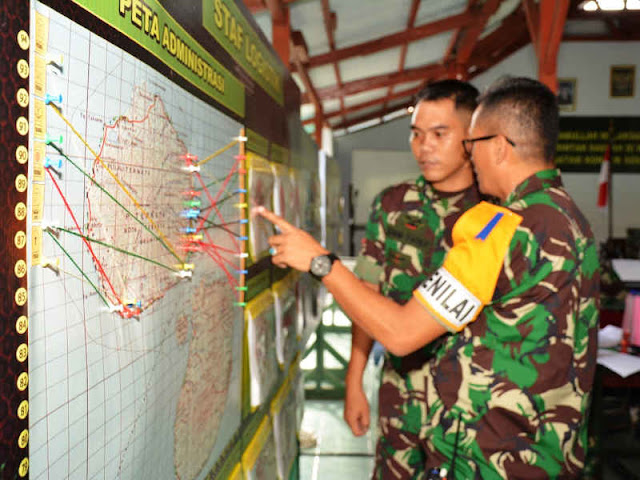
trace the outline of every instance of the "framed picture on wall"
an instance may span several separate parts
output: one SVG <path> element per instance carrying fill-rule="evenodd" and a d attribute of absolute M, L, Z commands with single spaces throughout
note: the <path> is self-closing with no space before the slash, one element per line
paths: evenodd
<path fill-rule="evenodd" d="M 558 104 L 560 111 L 574 111 L 576 108 L 576 97 L 577 95 L 576 78 L 558 78 L 558 92 L 557 96 L 558 100 Z"/>
<path fill-rule="evenodd" d="M 635 65 L 616 65 L 611 66 L 610 81 L 610 97 L 634 97 L 635 77 Z"/>

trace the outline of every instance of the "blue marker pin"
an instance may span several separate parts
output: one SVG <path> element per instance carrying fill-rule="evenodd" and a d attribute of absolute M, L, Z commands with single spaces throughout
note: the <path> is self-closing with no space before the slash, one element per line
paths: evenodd
<path fill-rule="evenodd" d="M 48 93 L 45 96 L 45 104 L 54 103 L 58 103 L 58 104 L 62 103 L 63 99 L 62 93 L 56 96 Z"/>
<path fill-rule="evenodd" d="M 180 230 L 184 233 L 191 234 L 197 233 L 196 232 L 196 228 L 194 227 L 185 227 Z"/>
<path fill-rule="evenodd" d="M 233 191 L 235 192 L 232 193 L 247 193 L 247 190 L 245 189 L 240 188 Z"/>
<path fill-rule="evenodd" d="M 186 210 L 183 210 L 180 215 L 186 218 L 193 219 L 197 218 L 200 214 L 201 211 L 198 209 L 190 209 Z"/>
<path fill-rule="evenodd" d="M 53 168 L 58 170 L 62 169 L 63 161 L 60 157 L 58 160 L 53 159 L 46 155 L 44 164 L 44 168 Z"/>
<path fill-rule="evenodd" d="M 248 236 L 242 236 L 238 237 L 239 240 L 242 241 L 248 241 Z"/>

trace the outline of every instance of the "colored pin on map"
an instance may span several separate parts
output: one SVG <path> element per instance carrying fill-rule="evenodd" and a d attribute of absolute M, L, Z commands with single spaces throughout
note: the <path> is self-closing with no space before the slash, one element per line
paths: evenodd
<path fill-rule="evenodd" d="M 195 264 L 191 263 L 185 263 L 181 264 L 175 265 L 175 268 L 179 270 L 192 270 L 195 268 Z"/>
<path fill-rule="evenodd" d="M 142 304 L 141 300 L 139 300 L 135 302 L 130 301 L 126 301 L 125 304 L 127 308 L 132 308 L 137 307 L 135 308 L 141 309 Z"/>
<path fill-rule="evenodd" d="M 188 210 L 184 210 L 181 212 L 181 216 L 186 218 L 193 219 L 197 219 L 201 212 L 199 209 L 186 209 Z"/>
<path fill-rule="evenodd" d="M 43 220 L 41 223 L 41 229 L 54 235 L 59 238 L 60 233 L 58 229 L 59 222 L 58 224 L 58 222 Z"/>
<path fill-rule="evenodd" d="M 62 167 L 63 163 L 62 157 L 57 160 L 49 158 L 51 157 L 45 156 L 44 168 L 51 168 L 57 171 L 60 171 Z"/>
<path fill-rule="evenodd" d="M 63 100 L 63 98 L 62 94 L 57 95 L 57 96 L 47 93 L 45 97 L 45 104 L 54 103 L 61 104 Z"/>
<path fill-rule="evenodd" d="M 184 170 L 189 172 L 192 173 L 196 172 L 200 172 L 200 166 L 190 164 L 185 167 L 183 167 Z"/>
<path fill-rule="evenodd" d="M 196 233 L 197 229 L 194 227 L 185 227 L 181 229 L 182 232 L 187 234 L 191 234 Z"/>
<path fill-rule="evenodd" d="M 202 195 L 201 194 L 201 192 L 194 190 L 189 190 L 182 193 L 186 196 L 194 197 Z"/>
<path fill-rule="evenodd" d="M 108 306 L 109 312 L 113 313 L 118 312 L 123 312 L 124 310 L 124 306 L 121 304 L 117 305 L 113 304 L 109 304 Z"/>
<path fill-rule="evenodd" d="M 60 136 L 56 138 L 57 137 L 52 136 L 47 133 L 45 136 L 45 142 L 48 146 L 50 144 L 57 143 L 62 144 L 63 142 L 63 137 L 61 134 Z"/>
<path fill-rule="evenodd" d="M 188 153 L 187 154 L 181 155 L 180 158 L 183 159 L 189 164 L 197 163 L 198 156 Z"/>
<path fill-rule="evenodd" d="M 139 317 L 139 316 L 142 312 L 141 308 L 137 307 L 138 308 L 132 308 L 126 307 L 128 308 L 123 308 L 123 309 L 120 314 L 123 318 L 128 319 L 135 317 Z"/>
<path fill-rule="evenodd" d="M 47 268 L 51 270 L 58 276 L 60 272 L 59 268 L 60 262 L 60 258 L 50 259 L 46 257 L 42 257 L 41 262 L 42 269 L 43 268 Z"/>
<path fill-rule="evenodd" d="M 64 55 L 60 54 L 47 53 L 46 57 L 45 58 L 46 63 L 53 66 L 59 70 L 62 74 L 64 61 Z"/>
<path fill-rule="evenodd" d="M 193 200 L 184 201 L 184 205 L 188 207 L 200 207 L 201 205 L 201 200 L 197 199 L 191 199 Z"/>

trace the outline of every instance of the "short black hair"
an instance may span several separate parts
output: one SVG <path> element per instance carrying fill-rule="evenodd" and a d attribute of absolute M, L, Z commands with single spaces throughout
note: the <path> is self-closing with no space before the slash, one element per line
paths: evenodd
<path fill-rule="evenodd" d="M 417 93 L 415 102 L 416 106 L 420 101 L 435 101 L 443 99 L 451 99 L 454 101 L 456 110 L 463 110 L 472 113 L 477 106 L 477 99 L 479 92 L 474 86 L 466 82 L 454 79 L 447 79 L 430 83 L 424 88 Z"/>
<path fill-rule="evenodd" d="M 553 163 L 559 131 L 559 116 L 556 96 L 547 86 L 536 80 L 524 77 L 505 77 L 492 84 L 487 91 L 478 98 L 478 103 L 482 109 L 482 115 L 495 113 L 497 121 L 517 130 L 524 138 L 528 137 L 533 145 L 539 149 L 542 156 L 547 163 Z"/>

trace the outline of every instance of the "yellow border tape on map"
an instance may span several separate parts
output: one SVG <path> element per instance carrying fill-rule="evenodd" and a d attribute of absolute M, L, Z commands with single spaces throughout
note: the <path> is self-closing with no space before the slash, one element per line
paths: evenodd
<path fill-rule="evenodd" d="M 253 468 L 266 442 L 268 437 L 272 430 L 270 415 L 265 415 L 260 424 L 256 432 L 242 456 L 242 464 L 245 474 Z"/>

